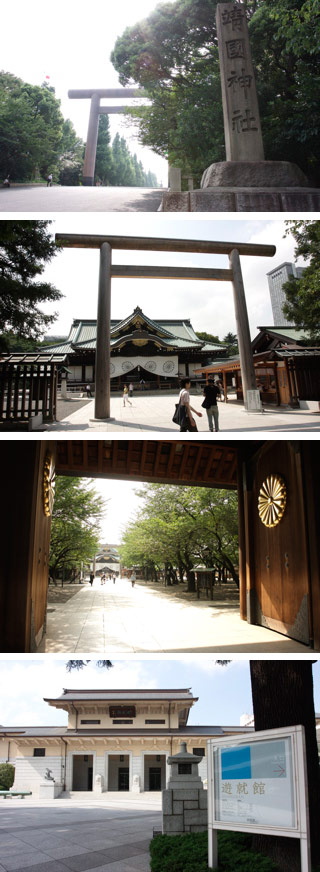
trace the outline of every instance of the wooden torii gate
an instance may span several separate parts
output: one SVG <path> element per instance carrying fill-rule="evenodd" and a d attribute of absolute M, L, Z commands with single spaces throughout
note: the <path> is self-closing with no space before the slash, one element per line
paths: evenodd
<path fill-rule="evenodd" d="M 110 325 L 111 303 L 111 278 L 141 278 L 228 281 L 232 282 L 245 407 L 253 411 L 261 411 L 260 395 L 257 389 L 245 295 L 240 260 L 240 255 L 273 257 L 277 248 L 272 245 L 245 243 L 122 236 L 107 236 L 87 234 L 56 234 L 56 242 L 60 247 L 75 248 L 95 248 L 100 250 L 100 264 L 98 298 L 95 382 L 95 420 L 110 420 Z M 229 269 L 172 267 L 162 266 L 112 266 L 112 249 L 128 250 L 182 252 L 202 254 L 227 254 L 229 258 Z"/>
<path fill-rule="evenodd" d="M 94 182 L 95 165 L 99 123 L 99 116 L 102 114 L 118 114 L 124 112 L 129 107 L 125 105 L 117 106 L 101 106 L 100 103 L 101 98 L 112 98 L 147 97 L 146 93 L 143 89 L 122 88 L 118 89 L 98 89 L 68 90 L 68 97 L 71 99 L 91 99 L 91 103 L 86 146 L 82 180 L 84 186 L 93 186 Z"/>

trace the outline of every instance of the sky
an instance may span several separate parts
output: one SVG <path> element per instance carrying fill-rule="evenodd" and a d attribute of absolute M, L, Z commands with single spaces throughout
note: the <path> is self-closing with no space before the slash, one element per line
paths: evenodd
<path fill-rule="evenodd" d="M 143 688 L 191 688 L 193 695 L 200 699 L 192 708 L 189 719 L 189 725 L 239 725 L 241 715 L 252 712 L 249 666 L 248 660 L 233 660 L 227 667 L 221 667 L 212 659 L 190 656 L 178 659 L 165 658 L 148 660 L 130 659 L 114 659 L 111 670 L 98 669 L 94 660 L 83 671 L 67 673 L 65 659 L 52 658 L 49 654 L 44 658 L 0 661 L 0 724 L 8 726 L 67 725 L 66 713 L 59 711 L 43 702 L 43 698 L 54 698 L 60 695 L 64 688 L 85 688 L 89 689 L 110 688 L 126 689 Z M 315 709 L 320 712 L 320 660 L 314 665 Z"/>
<path fill-rule="evenodd" d="M 131 483 L 127 481 L 101 480 L 96 479 L 94 482 L 95 489 L 98 494 L 102 496 L 106 503 L 106 513 L 104 518 L 101 523 L 101 542 L 105 544 L 119 544 L 121 539 L 121 533 L 142 503 L 138 496 L 134 493 L 142 487 L 138 482 Z"/>
<path fill-rule="evenodd" d="M 199 217 L 135 213 L 134 222 L 131 213 L 83 214 L 64 214 L 55 216 L 51 229 L 52 233 L 92 233 L 116 235 L 161 236 L 173 238 L 221 240 L 274 244 L 278 250 L 273 258 L 245 256 L 241 260 L 252 339 L 256 335 L 258 326 L 273 325 L 273 319 L 266 273 L 284 262 L 294 260 L 294 241 L 291 235 L 284 238 L 286 226 L 283 220 L 245 219 L 241 216 L 231 219 L 207 220 Z M 225 282 L 167 280 L 113 279 L 111 317 L 115 319 L 125 318 L 139 305 L 150 319 L 165 318 L 190 319 L 195 331 L 206 331 L 222 338 L 230 331 L 236 333 L 236 328 L 231 283 Z M 45 305 L 46 312 L 58 311 L 58 317 L 49 333 L 58 336 L 67 336 L 73 319 L 96 318 L 99 254 L 97 250 L 79 249 L 63 249 L 46 268 L 43 276 L 63 292 L 64 298 L 57 304 Z M 227 268 L 228 256 L 146 252 L 114 251 L 113 264 L 197 266 Z"/>
<path fill-rule="evenodd" d="M 92 0 L 87 4 L 76 4 L 74 0 L 58 0 L 53 4 L 43 3 L 43 0 L 33 0 L 31 5 L 20 0 L 11 0 L 1 8 L 1 27 L 3 35 L 8 34 L 2 41 L 1 56 L 1 68 L 34 85 L 40 85 L 46 80 L 55 90 L 57 98 L 61 100 L 61 109 L 64 117 L 71 119 L 79 136 L 86 140 L 89 111 L 89 100 L 70 100 L 67 95 L 69 89 L 110 88 L 120 87 L 117 73 L 110 61 L 110 55 L 117 39 L 126 29 L 149 15 L 160 0 L 135 0 L 134 4 L 126 0 L 117 0 L 116 4 L 107 0 Z M 112 139 L 117 131 L 126 138 L 131 151 L 137 153 L 146 170 L 151 170 L 157 174 L 158 181 L 167 184 L 167 162 L 148 149 L 139 146 L 133 126 L 128 129 L 127 124 L 119 115 L 110 115 L 109 119 Z M 102 100 L 102 105 L 119 104 L 119 100 Z"/>

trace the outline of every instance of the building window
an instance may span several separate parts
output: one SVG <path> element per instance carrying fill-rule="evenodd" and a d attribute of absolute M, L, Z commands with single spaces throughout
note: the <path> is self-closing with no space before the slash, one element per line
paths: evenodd
<path fill-rule="evenodd" d="M 165 719 L 145 719 L 145 724 L 165 724 Z"/>
<path fill-rule="evenodd" d="M 125 724 L 132 724 L 133 722 L 132 720 L 122 719 L 120 720 L 113 720 L 113 722 L 112 723 L 116 725 Z"/>
<path fill-rule="evenodd" d="M 120 762 L 124 762 L 124 755 L 121 754 L 119 758 Z"/>
<path fill-rule="evenodd" d="M 33 756 L 36 757 L 44 757 L 45 755 L 46 749 L 44 748 L 34 748 L 33 751 Z"/>
<path fill-rule="evenodd" d="M 83 719 L 82 718 L 80 722 L 81 724 L 92 725 L 97 725 L 101 724 L 101 720 Z"/>
<path fill-rule="evenodd" d="M 156 755 L 156 761 L 159 762 L 161 761 L 161 757 L 160 755 Z"/>
<path fill-rule="evenodd" d="M 205 755 L 205 749 L 203 748 L 193 748 L 193 753 L 194 755 L 204 757 Z"/>

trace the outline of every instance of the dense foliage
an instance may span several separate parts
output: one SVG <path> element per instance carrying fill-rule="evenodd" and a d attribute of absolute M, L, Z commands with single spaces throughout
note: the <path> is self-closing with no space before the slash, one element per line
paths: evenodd
<path fill-rule="evenodd" d="M 54 88 L 45 83 L 40 86 L 35 86 L 25 82 L 11 74 L 3 71 L 0 75 L 0 177 L 10 176 L 11 181 L 31 180 L 39 176 L 45 178 L 52 172 L 56 181 L 66 168 L 68 161 L 74 163 L 81 160 L 82 152 L 82 143 L 76 136 L 72 123 L 64 120 L 60 107 L 60 102 L 55 96 Z"/>
<path fill-rule="evenodd" d="M 217 0 L 177 0 L 173 3 L 162 3 L 144 20 L 129 28 L 117 39 L 111 58 L 123 85 L 136 83 L 147 89 L 152 106 L 129 110 L 137 120 L 141 141 L 186 171 L 192 171 L 199 179 L 204 169 L 213 162 L 225 159 L 220 77 L 215 19 Z M 318 0 L 248 0 L 244 3 L 249 24 L 249 34 L 257 84 L 266 159 L 295 161 L 313 181 L 319 180 L 320 114 L 318 97 L 319 85 L 319 47 L 320 21 Z"/>
<path fill-rule="evenodd" d="M 208 872 L 208 837 L 207 832 L 174 836 L 161 835 L 154 838 L 150 843 L 151 866 L 152 872 Z M 272 872 L 276 868 L 270 859 L 259 854 L 254 853 L 251 849 L 251 837 L 243 834 L 230 832 L 218 832 L 219 872 Z"/>
<path fill-rule="evenodd" d="M 10 790 L 14 782 L 15 770 L 14 765 L 7 763 L 0 763 L 0 790 Z"/>
<path fill-rule="evenodd" d="M 49 232 L 50 221 L 32 220 L 22 221 L 2 220 L 0 224 L 0 321 L 1 325 L 0 346 L 3 351 L 11 345 L 14 338 L 35 342 L 55 319 L 56 315 L 48 315 L 41 311 L 38 304 L 59 300 L 62 295 L 53 285 L 39 280 L 47 263 L 56 255 L 57 249 Z"/>
<path fill-rule="evenodd" d="M 286 222 L 288 226 L 287 232 L 293 235 L 296 243 L 295 252 L 295 258 L 302 257 L 310 262 L 301 278 L 297 279 L 293 277 L 283 286 L 286 296 L 286 302 L 283 306 L 284 313 L 289 320 L 298 327 L 305 329 L 311 340 L 319 342 L 320 338 L 320 221 L 296 220 Z"/>
<path fill-rule="evenodd" d="M 56 98 L 54 89 L 45 82 L 40 86 L 33 86 L 7 72 L 0 72 L 0 178 L 4 178 L 9 174 L 11 182 L 18 181 L 22 182 L 48 178 L 50 172 L 53 176 L 53 181 L 62 185 L 79 185 L 81 182 L 85 145 L 82 139 L 78 137 L 71 121 L 63 118 L 60 107 L 60 101 Z M 107 115 L 101 115 L 99 121 L 99 130 L 97 148 L 96 177 L 102 185 L 121 185 L 151 187 L 157 187 L 157 179 L 153 173 L 145 172 L 141 163 L 136 156 L 131 154 L 124 139 L 117 134 L 110 146 L 109 120 Z"/>
<path fill-rule="evenodd" d="M 51 574 L 54 580 L 62 572 L 76 568 L 79 570 L 82 562 L 88 565 L 93 558 L 98 549 L 100 540 L 100 522 L 104 514 L 104 500 L 96 493 L 92 481 L 75 477 L 58 477 L 56 481 L 56 489 L 52 522 L 49 565 Z"/>
<path fill-rule="evenodd" d="M 168 485 L 146 484 L 140 493 L 144 500 L 144 504 L 137 516 L 128 526 L 124 534 L 120 550 L 122 563 L 127 567 L 138 565 L 143 567 L 147 576 L 155 578 L 160 570 L 165 570 L 167 584 L 175 583 L 178 576 L 181 582 L 186 574 L 188 581 L 188 590 L 194 590 L 194 577 L 193 568 L 199 563 L 209 568 L 226 569 L 238 586 L 239 582 L 237 566 L 238 558 L 237 529 L 237 496 L 234 492 L 209 488 L 183 487 L 176 488 Z"/>
<path fill-rule="evenodd" d="M 110 144 L 109 120 L 107 115 L 100 115 L 95 174 L 95 179 L 104 185 L 120 186 L 157 187 L 157 181 L 156 177 L 153 173 L 144 171 L 141 161 L 138 161 L 136 154 L 132 155 L 126 143 L 126 140 L 117 133 L 113 140 L 112 145 Z"/>

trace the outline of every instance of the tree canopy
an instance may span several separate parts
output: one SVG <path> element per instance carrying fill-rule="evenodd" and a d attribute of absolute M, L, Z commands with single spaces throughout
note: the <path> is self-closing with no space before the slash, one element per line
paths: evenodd
<path fill-rule="evenodd" d="M 286 301 L 283 306 L 283 312 L 288 319 L 299 328 L 304 328 L 312 340 L 319 342 L 320 336 L 320 221 L 302 220 L 291 220 L 286 222 L 287 226 L 287 232 L 294 236 L 296 244 L 294 254 L 296 259 L 300 257 L 310 261 L 301 278 L 290 277 L 283 287 L 286 297 Z"/>
<path fill-rule="evenodd" d="M 59 300 L 62 295 L 52 284 L 39 280 L 46 265 L 58 252 L 49 231 L 50 221 L 34 220 L 21 221 L 3 220 L 1 224 L 0 239 L 0 318 L 2 333 L 0 337 L 1 346 L 5 350 L 10 344 L 10 339 L 17 337 L 22 340 L 36 341 L 55 319 L 56 315 L 47 315 L 39 308 L 40 304 Z"/>
<path fill-rule="evenodd" d="M 237 495 L 233 492 L 208 488 L 183 487 L 155 484 L 146 484 L 140 494 L 144 500 L 143 508 L 138 512 L 137 518 L 130 523 L 124 533 L 120 549 L 121 561 L 128 567 L 139 565 L 152 575 L 164 569 L 168 583 L 174 583 L 178 574 L 181 581 L 187 574 L 189 591 L 194 589 L 194 579 L 193 570 L 196 564 L 228 571 L 238 587 L 239 582 L 237 566 L 238 560 L 237 535 Z"/>
<path fill-rule="evenodd" d="M 76 568 L 80 568 L 81 562 L 88 564 L 93 558 L 99 547 L 100 537 L 100 523 L 105 511 L 105 505 L 103 499 L 96 493 L 93 481 L 76 477 L 68 477 L 58 476 L 56 482 L 56 489 L 52 522 L 49 565 L 51 574 L 55 579 L 59 572 Z"/>
<path fill-rule="evenodd" d="M 173 3 L 162 3 L 144 20 L 129 28 L 117 39 L 111 58 L 123 85 L 136 83 L 147 89 L 152 105 L 130 110 L 139 127 L 141 142 L 151 147 L 159 154 L 199 177 L 205 168 L 213 162 L 225 159 L 221 90 L 215 17 L 218 0 L 177 0 Z M 320 23 L 316 0 L 247 0 L 244 4 L 248 20 L 251 48 L 256 76 L 266 159 L 295 161 L 315 182 L 319 177 L 320 113 L 317 95 L 319 87 L 319 39 Z"/>

